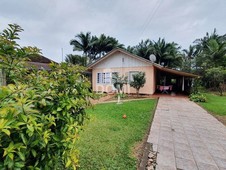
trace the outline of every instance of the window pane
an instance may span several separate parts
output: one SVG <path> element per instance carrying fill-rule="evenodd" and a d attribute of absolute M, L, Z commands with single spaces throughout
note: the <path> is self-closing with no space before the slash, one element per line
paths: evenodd
<path fill-rule="evenodd" d="M 105 83 L 108 84 L 112 82 L 110 81 L 111 79 L 109 71 L 108 73 L 105 73 Z"/>
<path fill-rule="evenodd" d="M 97 83 L 102 83 L 102 74 L 101 73 L 97 73 Z"/>
<path fill-rule="evenodd" d="M 105 73 L 102 73 L 102 83 L 105 83 Z"/>

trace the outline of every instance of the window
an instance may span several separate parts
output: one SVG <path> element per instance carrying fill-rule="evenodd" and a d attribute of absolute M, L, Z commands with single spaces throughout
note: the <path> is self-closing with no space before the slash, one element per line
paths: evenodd
<path fill-rule="evenodd" d="M 102 83 L 102 74 L 101 73 L 97 73 L 97 83 Z"/>
<path fill-rule="evenodd" d="M 107 73 L 105 73 L 105 82 L 106 84 L 110 84 L 111 82 L 111 77 L 109 72 Z"/>
<path fill-rule="evenodd" d="M 105 73 L 97 73 L 97 83 L 102 84 L 110 84 L 111 83 L 111 79 L 110 74 L 109 72 Z"/>

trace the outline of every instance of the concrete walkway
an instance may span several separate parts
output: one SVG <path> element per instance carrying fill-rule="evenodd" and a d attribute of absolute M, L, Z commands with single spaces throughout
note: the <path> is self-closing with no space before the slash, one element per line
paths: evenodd
<path fill-rule="evenodd" d="M 148 138 L 148 142 L 153 144 L 153 150 L 158 152 L 157 157 L 157 163 L 156 170 L 161 170 L 226 170 L 226 127 L 216 119 L 199 106 L 185 98 L 160 97 L 155 114 L 150 133 Z"/>

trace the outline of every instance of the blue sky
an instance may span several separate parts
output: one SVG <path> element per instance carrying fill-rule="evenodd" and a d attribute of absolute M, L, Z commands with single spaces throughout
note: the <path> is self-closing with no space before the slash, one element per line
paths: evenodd
<path fill-rule="evenodd" d="M 82 31 L 85 32 L 89 31 L 94 35 L 98 36 L 103 33 L 116 38 L 120 43 L 131 46 L 136 45 L 143 39 L 149 39 L 157 41 L 159 37 L 164 38 L 168 42 L 174 41 L 184 48 L 187 48 L 197 38 L 201 38 L 208 32 L 212 32 L 215 27 L 219 35 L 226 34 L 226 1 L 224 0 L 135 0 L 19 0 L 0 0 L 0 30 L 6 28 L 8 23 L 17 23 L 25 30 L 21 34 L 21 40 L 18 42 L 23 46 L 29 45 L 36 46 L 42 50 L 43 55 L 53 60 L 58 62 L 62 61 L 62 47 L 63 49 L 63 57 L 67 54 L 76 54 L 72 49 L 68 42 L 75 37 L 74 36 Z"/>

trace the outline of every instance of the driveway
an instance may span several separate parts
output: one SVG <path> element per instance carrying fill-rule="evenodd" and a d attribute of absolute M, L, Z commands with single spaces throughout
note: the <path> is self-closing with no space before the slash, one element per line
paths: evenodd
<path fill-rule="evenodd" d="M 148 142 L 153 144 L 153 150 L 158 152 L 157 157 L 157 163 L 156 170 L 161 170 L 226 170 L 226 127 L 220 122 L 195 103 L 190 101 L 186 98 L 166 97 L 160 97 L 158 103 L 148 140 Z"/>

